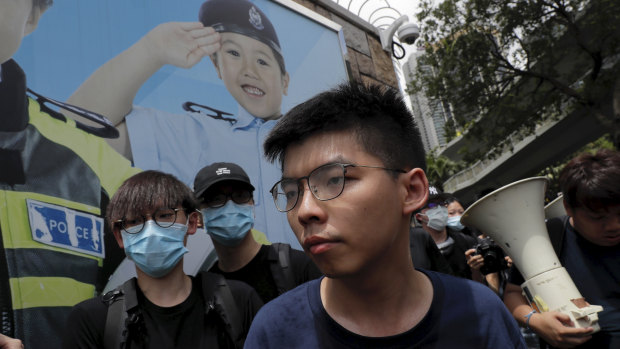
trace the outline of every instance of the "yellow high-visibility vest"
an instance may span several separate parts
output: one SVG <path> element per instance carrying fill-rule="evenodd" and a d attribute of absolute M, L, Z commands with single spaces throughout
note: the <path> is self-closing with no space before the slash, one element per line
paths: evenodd
<path fill-rule="evenodd" d="M 47 347 L 55 347 L 52 343 L 58 343 L 68 312 L 73 305 L 96 295 L 96 287 L 103 287 L 101 276 L 106 247 L 103 238 L 104 223 L 102 213 L 109 199 L 125 179 L 140 171 L 115 151 L 103 139 L 76 128 L 75 120 L 56 118 L 41 110 L 39 103 L 29 98 L 29 123 L 25 130 L 17 132 L 4 132 L 0 134 L 0 149 L 19 150 L 26 183 L 12 185 L 0 182 L 0 228 L 2 248 L 0 252 L 0 304 L 2 308 L 2 330 L 24 340 L 26 346 L 52 338 Z"/>

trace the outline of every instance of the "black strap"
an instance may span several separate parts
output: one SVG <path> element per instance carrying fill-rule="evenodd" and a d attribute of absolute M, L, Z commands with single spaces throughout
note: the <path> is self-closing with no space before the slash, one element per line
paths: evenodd
<path fill-rule="evenodd" d="M 278 290 L 278 294 L 282 294 L 287 291 L 293 289 L 296 285 L 294 272 L 290 262 L 290 253 L 291 249 L 290 245 L 283 243 L 273 243 L 270 247 L 269 257 L 271 270 L 274 281 Z"/>
<path fill-rule="evenodd" d="M 132 278 L 113 290 L 106 293 L 102 299 L 108 306 L 105 329 L 104 330 L 104 349 L 117 349 L 122 347 L 128 336 L 127 327 L 127 323 L 128 313 L 138 306 L 136 287 L 136 279 Z"/>
<path fill-rule="evenodd" d="M 205 314 L 214 309 L 223 321 L 226 327 L 226 331 L 234 343 L 235 347 L 242 348 L 244 342 L 241 317 L 227 282 L 223 276 L 209 272 L 202 272 L 202 288 L 205 304 Z"/>

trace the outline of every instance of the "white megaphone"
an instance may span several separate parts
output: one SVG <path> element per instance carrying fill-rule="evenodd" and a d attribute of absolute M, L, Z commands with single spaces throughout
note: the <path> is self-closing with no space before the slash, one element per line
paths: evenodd
<path fill-rule="evenodd" d="M 461 221 L 464 225 L 476 228 L 488 235 L 510 256 L 526 281 L 521 286 L 524 295 L 528 300 L 531 306 L 539 312 L 556 311 L 568 314 L 577 328 L 592 327 L 595 333 L 600 330 L 597 313 L 603 310 L 601 306 L 588 304 L 578 290 L 566 270 L 561 264 L 554 251 L 545 226 L 544 197 L 547 181 L 545 177 L 535 177 L 518 181 L 503 187 L 487 195 L 473 204 L 463 213 Z"/>
<path fill-rule="evenodd" d="M 564 216 L 566 215 L 566 211 L 563 204 L 563 195 L 559 195 L 558 197 L 545 206 L 544 210 L 546 219 L 550 219 L 552 218 Z"/>

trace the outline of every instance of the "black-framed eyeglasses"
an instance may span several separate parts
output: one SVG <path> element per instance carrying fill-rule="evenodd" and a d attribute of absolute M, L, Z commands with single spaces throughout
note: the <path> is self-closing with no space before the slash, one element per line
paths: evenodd
<path fill-rule="evenodd" d="M 271 190 L 276 207 L 281 212 L 287 212 L 293 209 L 297 204 L 301 191 L 303 194 L 302 180 L 306 179 L 308 187 L 315 198 L 321 201 L 328 201 L 340 196 L 344 189 L 346 179 L 345 175 L 348 167 L 354 167 L 380 169 L 402 173 L 406 173 L 406 171 L 399 169 L 393 169 L 384 167 L 338 163 L 331 163 L 320 166 L 315 169 L 307 176 L 294 179 L 282 179 L 273 186 Z"/>
<path fill-rule="evenodd" d="M 235 189 L 230 193 L 219 193 L 215 195 L 206 195 L 202 197 L 202 201 L 207 207 L 212 208 L 216 208 L 224 206 L 229 199 L 238 204 L 245 204 L 249 202 L 252 198 L 252 191 L 245 189 Z"/>
<path fill-rule="evenodd" d="M 142 231 L 147 220 L 148 216 L 159 226 L 163 228 L 167 228 L 173 225 L 176 221 L 178 211 L 183 210 L 180 208 L 160 208 L 151 214 L 143 215 L 137 215 L 133 217 L 124 217 L 123 219 L 115 221 L 114 224 L 119 226 L 126 232 L 130 234 L 136 234 Z"/>

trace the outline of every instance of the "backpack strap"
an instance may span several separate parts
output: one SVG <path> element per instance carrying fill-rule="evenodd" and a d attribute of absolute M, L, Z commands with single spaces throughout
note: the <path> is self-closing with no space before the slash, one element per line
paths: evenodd
<path fill-rule="evenodd" d="M 205 305 L 205 314 L 212 310 L 215 310 L 224 323 L 227 333 L 235 345 L 235 347 L 242 348 L 244 342 L 241 317 L 239 310 L 236 304 L 229 286 L 224 277 L 221 275 L 209 272 L 202 272 L 202 288 Z"/>
<path fill-rule="evenodd" d="M 560 254 L 562 250 L 563 242 L 566 230 L 569 223 L 569 216 L 562 216 L 549 219 L 546 224 L 550 241 L 551 241 L 553 248 L 558 258 L 560 258 Z"/>
<path fill-rule="evenodd" d="M 108 305 L 108 309 L 104 333 L 104 349 L 117 349 L 123 347 L 128 336 L 127 326 L 128 313 L 138 306 L 136 290 L 136 278 L 132 278 L 113 290 L 108 292 L 102 297 L 102 301 Z"/>
<path fill-rule="evenodd" d="M 281 243 L 273 243 L 270 248 L 268 259 L 271 263 L 270 264 L 272 274 L 275 283 L 278 290 L 278 294 L 281 294 L 296 287 L 295 276 L 290 261 L 290 256 L 291 248 L 289 244 Z"/>

